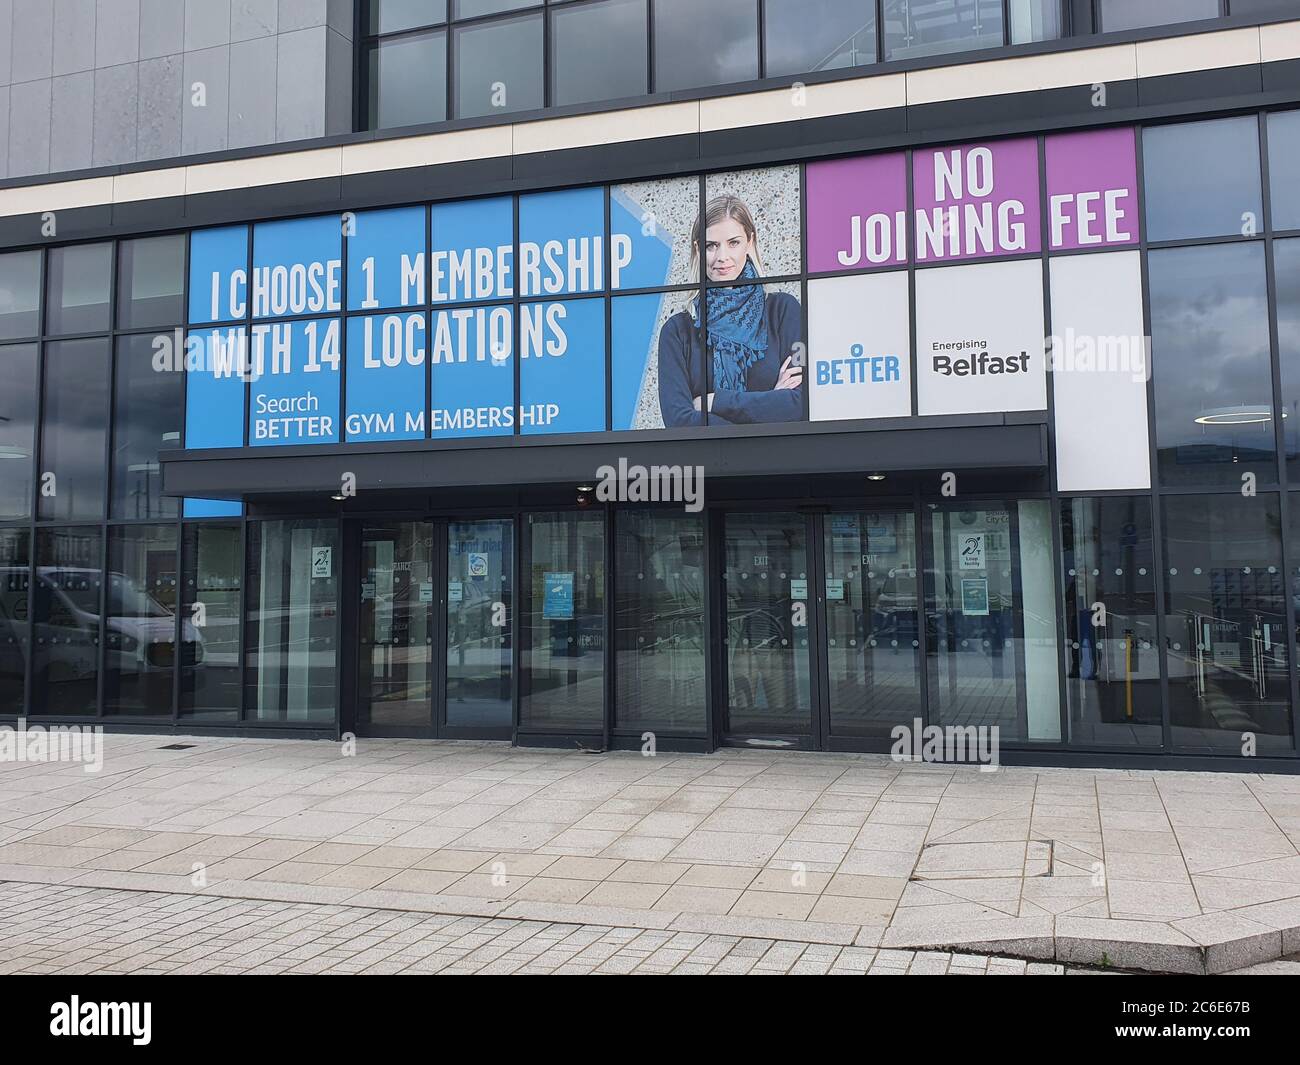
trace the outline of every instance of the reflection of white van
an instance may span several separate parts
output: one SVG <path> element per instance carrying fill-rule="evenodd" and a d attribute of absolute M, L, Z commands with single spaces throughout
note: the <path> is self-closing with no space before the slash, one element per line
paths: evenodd
<path fill-rule="evenodd" d="M 110 573 L 106 595 L 105 668 L 136 674 L 171 670 L 174 661 L 175 615 L 122 573 Z M 41 567 L 37 569 L 35 645 L 47 647 L 46 656 L 51 665 L 93 672 L 93 658 L 75 648 L 84 642 L 71 639 L 75 631 L 90 642 L 98 638 L 99 570 L 74 567 Z M 187 665 L 199 666 L 206 656 L 200 631 L 189 620 L 181 620 L 181 637 Z M 9 587 L 10 576 L 24 571 L 0 570 L 0 586 Z"/>

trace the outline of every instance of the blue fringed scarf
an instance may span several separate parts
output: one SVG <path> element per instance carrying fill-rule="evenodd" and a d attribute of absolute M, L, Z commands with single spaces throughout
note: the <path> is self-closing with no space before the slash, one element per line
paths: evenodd
<path fill-rule="evenodd" d="M 766 354 L 768 343 L 765 290 L 760 284 L 711 289 L 706 293 L 707 319 L 707 344 L 712 366 L 713 378 L 711 390 L 746 390 L 746 377 L 748 369 Z M 740 278 L 753 282 L 758 276 L 752 261 L 747 260 Z M 699 329 L 698 297 L 692 308 L 693 323 Z"/>

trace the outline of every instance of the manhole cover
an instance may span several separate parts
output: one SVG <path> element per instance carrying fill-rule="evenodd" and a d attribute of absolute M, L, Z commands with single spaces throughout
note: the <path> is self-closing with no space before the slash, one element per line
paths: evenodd
<path fill-rule="evenodd" d="M 196 746 L 195 744 L 176 743 L 162 746 L 158 750 L 174 751 L 190 749 Z"/>

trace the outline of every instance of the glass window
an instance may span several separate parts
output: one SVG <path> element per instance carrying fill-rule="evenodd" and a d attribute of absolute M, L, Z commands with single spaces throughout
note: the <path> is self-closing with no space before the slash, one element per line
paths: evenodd
<path fill-rule="evenodd" d="M 95 527 L 63 529 L 43 528 L 36 532 L 36 581 L 32 597 L 33 631 L 32 689 L 30 707 L 32 715 L 81 716 L 97 714 L 100 629 L 101 563 L 101 532 Z"/>
<path fill-rule="evenodd" d="M 1208 236 L 1251 234 L 1263 227 L 1257 120 L 1251 116 L 1151 127 L 1143 131 L 1146 215 L 1149 240 L 1156 241 Z"/>
<path fill-rule="evenodd" d="M 876 29 L 875 0 L 764 0 L 765 76 L 771 77 L 858 66 L 873 63 L 876 59 Z"/>
<path fill-rule="evenodd" d="M 37 347 L 33 344 L 0 346 L 0 520 L 25 518 L 31 515 L 33 456 L 38 385 Z"/>
<path fill-rule="evenodd" d="M 706 5 L 694 0 L 655 0 L 654 18 L 655 92 L 661 92 L 752 80 L 759 76 L 758 15 L 756 0 L 712 0 Z"/>
<path fill-rule="evenodd" d="M 901 60 L 999 46 L 1004 43 L 1002 0 L 883 0 L 884 47 L 886 60 Z"/>
<path fill-rule="evenodd" d="M 442 121 L 447 118 L 446 95 L 446 32 L 440 30 L 377 42 L 369 51 L 369 123 L 371 128 L 390 128 Z"/>
<path fill-rule="evenodd" d="M 511 693 L 513 630 L 513 521 L 488 519 L 478 521 L 450 522 L 448 528 L 447 651 L 446 725 L 452 728 L 495 729 L 509 730 L 513 726 Z"/>
<path fill-rule="evenodd" d="M 232 720 L 238 717 L 240 702 L 240 672 L 239 649 L 241 613 L 240 597 L 243 568 L 242 530 L 239 524 L 201 523 L 184 525 L 182 568 L 182 648 L 179 716 L 207 720 Z"/>
<path fill-rule="evenodd" d="M 1268 316 L 1263 245 L 1240 243 L 1153 251 L 1149 257 L 1153 372 L 1159 479 L 1165 485 L 1229 484 L 1241 486 L 1247 473 L 1266 483 L 1276 479 Z"/>
<path fill-rule="evenodd" d="M 1281 568 L 1281 525 L 1277 495 L 1244 496 L 1233 493 L 1220 496 L 1177 496 L 1164 498 L 1165 633 L 1172 740 L 1176 746 L 1249 754 L 1286 750 L 1292 747 L 1284 585 Z"/>
<path fill-rule="evenodd" d="M 605 518 L 601 513 L 528 514 L 524 545 L 523 575 L 524 589 L 523 619 L 526 627 L 521 647 L 520 702 L 520 728 L 525 731 L 603 731 L 604 663 Z"/>
<path fill-rule="evenodd" d="M 1300 483 L 1300 239 L 1288 239 L 1274 242 L 1274 257 L 1281 398 L 1285 452 L 1288 464 L 1289 481 Z"/>
<path fill-rule="evenodd" d="M 118 282 L 118 329 L 131 329 L 180 324 L 184 318 L 185 239 L 184 235 L 176 235 L 125 241 L 119 247 Z"/>
<path fill-rule="evenodd" d="M 453 17 L 458 20 L 468 19 L 541 5 L 542 0 L 453 0 Z"/>
<path fill-rule="evenodd" d="M 427 522 L 403 522 L 382 525 L 366 524 L 361 535 L 360 595 L 357 700 L 357 716 L 360 723 L 387 729 L 429 729 L 432 721 L 433 635 L 435 631 L 433 568 L 433 527 Z"/>
<path fill-rule="evenodd" d="M 24 705 L 26 668 L 31 646 L 29 627 L 30 535 L 26 529 L 0 528 L 0 705 L 6 714 L 23 713 Z"/>
<path fill-rule="evenodd" d="M 447 15 L 447 0 L 368 0 L 368 32 L 372 34 L 383 34 L 445 22 Z"/>
<path fill-rule="evenodd" d="M 1163 743 L 1159 661 L 1157 651 L 1155 580 L 1150 499 L 1117 496 L 1061 500 L 1062 561 L 1064 597 L 1066 688 L 1070 742 L 1084 745 L 1157 746 Z"/>
<path fill-rule="evenodd" d="M 921 658 L 920 646 L 917 555 L 914 516 L 911 510 L 890 509 L 872 512 L 828 514 L 823 520 L 825 569 L 826 633 L 831 733 L 835 735 L 887 737 L 896 725 L 912 726 L 913 719 L 924 716 L 920 692 Z"/>
<path fill-rule="evenodd" d="M 457 27 L 454 31 L 455 118 L 467 118 L 541 108 L 544 104 L 543 79 L 543 16 L 538 13 Z"/>
<path fill-rule="evenodd" d="M 1272 218 L 1271 225 L 1274 230 L 1300 229 L 1300 110 L 1269 114 L 1267 119 L 1270 195 Z"/>
<path fill-rule="evenodd" d="M 1011 0 L 1010 11 L 1011 31 L 1010 35 L 1011 43 L 1016 44 L 1059 39 L 1062 35 L 1062 21 L 1063 9 L 1062 0 Z"/>
<path fill-rule="evenodd" d="M 700 734 L 706 730 L 705 619 L 707 593 L 704 575 L 705 543 L 702 515 L 677 513 L 621 510 L 616 513 L 615 616 L 615 724 L 621 728 L 672 734 Z"/>
<path fill-rule="evenodd" d="M 171 716 L 175 659 L 177 537 L 175 525 L 137 525 L 110 529 L 105 619 L 104 714 Z"/>
<path fill-rule="evenodd" d="M 1256 15 L 1260 16 L 1283 15 L 1294 15 L 1296 11 L 1294 0 L 1229 0 L 1229 14 L 1234 15 Z"/>
<path fill-rule="evenodd" d="M 39 484 L 39 517 L 46 519 L 83 520 L 102 518 L 104 510 L 105 452 L 107 444 L 108 393 L 110 351 L 108 338 L 47 343 L 44 348 L 44 397 L 41 436 L 41 478 Z"/>
<path fill-rule="evenodd" d="M 153 335 L 143 334 L 119 338 L 117 345 L 114 395 L 111 516 L 122 518 L 162 518 L 178 516 L 178 498 L 163 495 L 159 451 L 181 447 L 182 373 L 154 370 Z"/>
<path fill-rule="evenodd" d="M 551 56 L 552 104 L 558 106 L 642 95 L 648 91 L 648 29 L 645 0 L 599 0 L 595 2 L 554 8 L 551 12 Z"/>
<path fill-rule="evenodd" d="M 22 337 L 35 337 L 40 331 L 39 305 L 40 295 L 40 251 L 27 251 L 0 256 L 0 340 Z"/>
<path fill-rule="evenodd" d="M 1217 17 L 1220 13 L 1220 0 L 1100 0 L 1100 30 L 1106 32 L 1175 24 Z"/>
<path fill-rule="evenodd" d="M 47 331 L 52 334 L 84 333 L 106 331 L 110 328 L 110 293 L 112 269 L 112 245 L 107 243 L 50 249 L 49 256 Z"/>
<path fill-rule="evenodd" d="M 258 522 L 249 524 L 246 635 L 246 702 L 249 717 L 259 722 L 331 725 L 336 721 L 337 631 L 339 551 L 337 522 L 302 519 Z"/>

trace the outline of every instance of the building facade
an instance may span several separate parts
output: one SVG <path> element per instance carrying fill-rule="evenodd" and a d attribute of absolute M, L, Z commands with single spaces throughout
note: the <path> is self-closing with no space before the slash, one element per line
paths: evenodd
<path fill-rule="evenodd" d="M 1295 771 L 1300 586 L 1300 224 L 1300 10 L 1293 0 L 713 0 L 385 0 L 149 5 L 0 3 L 8 26 L 8 178 L 0 182 L 0 718 L 165 731 L 471 738 L 587 748 L 889 750 L 899 725 L 995 728 L 1003 761 Z M 177 46 L 179 136 L 147 148 L 146 50 Z M 74 136 L 31 100 L 85 74 L 93 95 Z M 248 42 L 263 42 L 258 72 L 239 74 Z M 135 46 L 100 46 L 124 26 L 140 29 Z M 130 144 L 111 117 L 139 116 Z M 182 14 L 166 45 L 143 42 Z"/>

